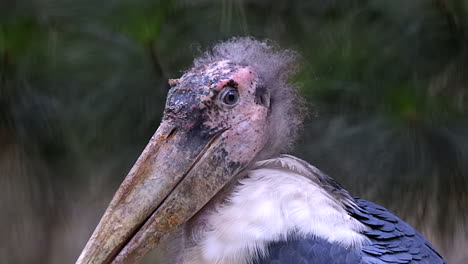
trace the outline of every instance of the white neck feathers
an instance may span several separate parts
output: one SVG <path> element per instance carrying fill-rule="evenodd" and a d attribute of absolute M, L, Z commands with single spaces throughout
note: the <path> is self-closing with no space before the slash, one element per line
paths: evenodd
<path fill-rule="evenodd" d="M 305 237 L 316 236 L 333 243 L 339 243 L 345 247 L 359 247 L 368 242 L 366 237 L 360 233 L 367 227 L 347 214 L 345 207 L 355 206 L 353 200 L 345 190 L 334 188 L 339 186 L 331 179 L 321 173 L 318 169 L 295 157 L 284 155 L 278 158 L 258 162 L 228 197 L 225 202 L 204 216 L 205 222 L 202 226 L 195 229 L 192 235 L 196 245 L 187 250 L 184 257 L 184 263 L 197 263 L 238 264 L 247 263 L 252 257 L 265 255 L 269 243 L 273 242 L 282 241 L 296 237 Z"/>

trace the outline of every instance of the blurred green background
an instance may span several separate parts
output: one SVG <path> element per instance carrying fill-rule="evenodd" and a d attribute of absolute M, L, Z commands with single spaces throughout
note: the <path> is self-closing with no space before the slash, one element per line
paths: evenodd
<path fill-rule="evenodd" d="M 293 80 L 302 83 L 301 91 L 309 104 L 310 113 L 297 146 L 292 153 L 307 160 L 338 180 L 355 195 L 384 205 L 415 226 L 428 237 L 452 264 L 468 263 L 468 139 L 467 95 L 468 91 L 468 2 L 463 0 L 311 0 L 305 1 L 237 0 L 110 0 L 106 1 L 74 0 L 2 0 L 0 7 L 0 263 L 73 263 L 93 230 L 116 189 L 159 124 L 168 87 L 166 79 L 179 77 L 191 64 L 193 58 L 214 44 L 232 37 L 249 35 L 259 39 L 271 39 L 282 47 L 299 51 L 302 55 L 303 69 Z"/>

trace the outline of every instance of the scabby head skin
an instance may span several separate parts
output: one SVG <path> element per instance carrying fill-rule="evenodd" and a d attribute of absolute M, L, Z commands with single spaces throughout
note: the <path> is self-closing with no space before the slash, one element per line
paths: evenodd
<path fill-rule="evenodd" d="M 198 67 L 185 74 L 177 81 L 177 85 L 170 89 L 162 122 L 168 122 L 191 133 L 202 133 L 208 137 L 220 130 L 226 130 L 220 138 L 218 143 L 223 145 L 223 152 L 229 152 L 229 157 L 237 162 L 247 162 L 253 159 L 258 150 L 262 149 L 266 140 L 265 131 L 270 102 L 270 95 L 258 75 L 251 67 L 238 65 L 228 60 L 223 60 Z M 225 102 L 230 95 L 234 101 Z M 189 136 L 186 140 L 190 141 L 194 139 Z"/>

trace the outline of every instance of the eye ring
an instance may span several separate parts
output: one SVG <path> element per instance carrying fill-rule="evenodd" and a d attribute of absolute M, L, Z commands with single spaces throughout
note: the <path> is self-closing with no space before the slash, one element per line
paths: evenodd
<path fill-rule="evenodd" d="M 225 86 L 219 94 L 218 99 L 218 104 L 225 108 L 232 108 L 238 104 L 239 100 L 239 94 L 238 90 L 230 86 Z"/>

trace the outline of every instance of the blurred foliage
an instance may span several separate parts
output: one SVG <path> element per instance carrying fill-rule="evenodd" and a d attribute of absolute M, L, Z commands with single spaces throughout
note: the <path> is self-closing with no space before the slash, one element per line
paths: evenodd
<path fill-rule="evenodd" d="M 19 0 L 0 2 L 0 185 L 1 233 L 6 235 L 0 245 L 0 263 L 66 263 L 74 260 L 92 231 L 108 200 L 158 125 L 164 105 L 168 78 L 178 77 L 200 51 L 220 41 L 235 36 L 251 35 L 259 39 L 272 39 L 281 46 L 300 51 L 304 68 L 293 80 L 302 83 L 302 92 L 310 104 L 310 114 L 295 153 L 309 161 L 340 181 L 355 194 L 387 206 L 416 226 L 441 248 L 451 263 L 466 263 L 468 204 L 468 177 L 467 58 L 468 2 L 461 0 L 329 0 L 295 1 L 243 0 L 135 0 L 92 1 Z"/>

